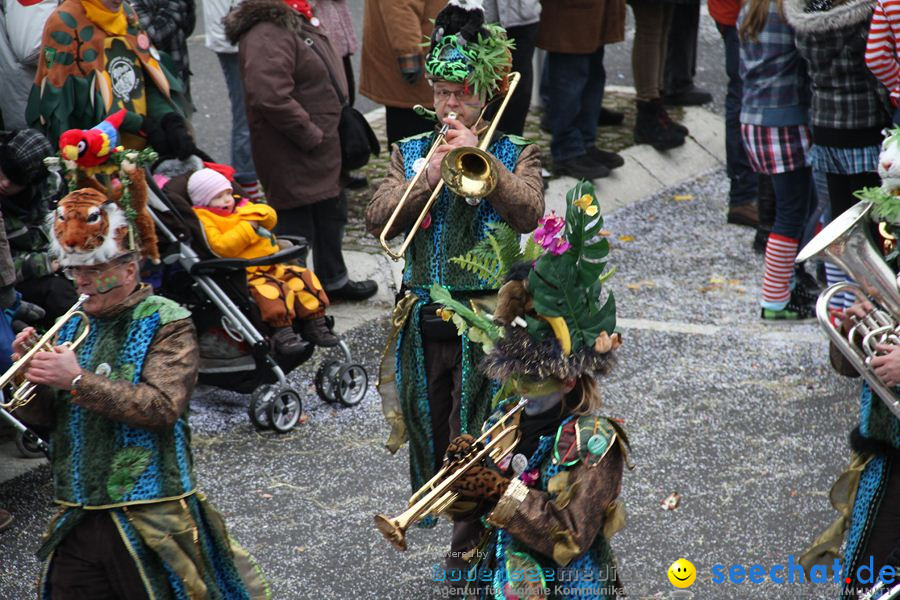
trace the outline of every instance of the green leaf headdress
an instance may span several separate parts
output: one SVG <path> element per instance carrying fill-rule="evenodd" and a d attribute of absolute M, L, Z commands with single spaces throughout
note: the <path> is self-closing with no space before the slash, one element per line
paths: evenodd
<path fill-rule="evenodd" d="M 425 71 L 431 79 L 463 84 L 472 88 L 475 94 L 485 101 L 504 91 L 507 74 L 511 71 L 511 51 L 515 45 L 507 37 L 505 29 L 497 24 L 483 24 L 484 16 L 480 2 L 472 0 L 451 0 L 435 19 L 435 30 L 429 42 L 430 47 L 425 60 Z"/>
<path fill-rule="evenodd" d="M 481 367 L 490 378 L 501 380 L 520 375 L 536 379 L 577 377 L 584 373 L 606 374 L 614 363 L 614 351 L 621 343 L 621 336 L 616 332 L 615 305 L 612 293 L 603 298 L 603 283 L 614 271 L 606 271 L 609 243 L 601 233 L 603 224 L 592 185 L 582 181 L 568 191 L 565 219 L 552 213 L 543 218 L 520 257 L 527 259 L 510 269 L 492 317 L 453 300 L 446 291 L 438 287 L 432 288 L 432 298 L 449 309 L 446 314 L 461 330 L 467 327 L 471 339 L 482 342 L 486 355 Z M 501 256 L 510 256 L 511 250 L 501 247 L 492 259 L 474 250 L 466 255 L 471 262 L 480 262 L 487 271 L 494 267 Z M 534 247 L 538 247 L 543 251 L 532 254 Z"/>

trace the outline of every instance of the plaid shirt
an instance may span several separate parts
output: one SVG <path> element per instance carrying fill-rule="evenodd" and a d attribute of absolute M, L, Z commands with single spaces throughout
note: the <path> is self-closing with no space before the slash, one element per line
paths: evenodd
<path fill-rule="evenodd" d="M 779 13 L 776 2 L 771 0 L 766 26 L 759 32 L 756 40 L 742 40 L 740 54 L 740 70 L 743 83 L 743 95 L 740 119 L 743 124 L 760 125 L 770 127 L 781 127 L 807 124 L 809 119 L 810 83 L 805 63 L 797 51 L 794 39 L 794 30 L 783 19 Z M 746 4 L 738 19 L 738 28 L 744 20 L 746 13 Z"/>
<path fill-rule="evenodd" d="M 796 45 L 799 52 L 807 62 L 812 83 L 812 108 L 811 121 L 814 127 L 841 129 L 863 129 L 880 128 L 890 121 L 891 110 L 887 91 L 869 71 L 864 61 L 868 31 L 874 0 L 872 0 L 867 18 L 850 23 L 836 30 L 827 9 L 821 11 L 821 26 L 800 28 L 787 11 L 788 19 L 796 30 Z M 798 0 L 790 0 L 793 5 Z"/>

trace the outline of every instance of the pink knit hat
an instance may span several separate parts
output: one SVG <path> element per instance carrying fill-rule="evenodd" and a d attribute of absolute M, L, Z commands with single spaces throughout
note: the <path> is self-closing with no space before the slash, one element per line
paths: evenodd
<path fill-rule="evenodd" d="M 208 206 L 211 200 L 223 191 L 233 191 L 232 185 L 225 176 L 210 168 L 204 168 L 195 172 L 188 180 L 188 193 L 193 205 L 203 207 Z"/>

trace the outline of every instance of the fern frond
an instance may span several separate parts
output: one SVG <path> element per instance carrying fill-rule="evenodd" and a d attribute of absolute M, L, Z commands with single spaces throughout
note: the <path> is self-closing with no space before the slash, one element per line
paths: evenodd
<path fill-rule="evenodd" d="M 485 259 L 477 256 L 472 251 L 462 256 L 450 258 L 450 261 L 465 270 L 475 274 L 492 285 L 499 286 L 502 282 L 502 277 L 504 273 L 500 268 L 499 261 L 494 258 L 489 258 Z"/>

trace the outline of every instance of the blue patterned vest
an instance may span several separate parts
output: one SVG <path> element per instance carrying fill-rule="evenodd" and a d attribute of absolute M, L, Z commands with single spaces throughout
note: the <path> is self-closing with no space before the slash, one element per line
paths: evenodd
<path fill-rule="evenodd" d="M 181 416 L 172 428 L 164 431 L 152 431 L 114 421 L 70 402 L 68 391 L 58 393 L 55 403 L 55 426 L 51 436 L 52 476 L 56 499 L 62 502 L 93 507 L 132 503 L 177 497 L 194 491 L 195 486 L 189 442 L 188 410 Z M 159 328 L 167 323 L 190 317 L 187 311 L 168 299 L 151 295 L 133 307 L 108 318 L 90 318 L 91 332 L 77 350 L 79 365 L 92 372 L 107 373 L 110 380 L 122 380 L 138 384 L 147 352 Z M 72 340 L 80 326 L 74 318 L 60 332 L 59 343 Z"/>
<path fill-rule="evenodd" d="M 503 221 L 487 199 L 474 207 L 452 194 L 445 187 L 431 209 L 431 223 L 428 228 L 417 233 L 405 256 L 404 283 L 409 288 L 429 289 L 434 282 L 452 291 L 473 291 L 494 289 L 483 280 L 448 260 L 466 253 L 489 233 L 488 224 Z M 427 133 L 402 140 L 398 144 L 404 163 L 405 178 L 409 181 L 415 174 L 415 162 L 427 154 L 436 134 Z M 526 143 L 523 139 L 502 135 L 488 149 L 509 171 L 514 172 L 520 154 Z"/>

